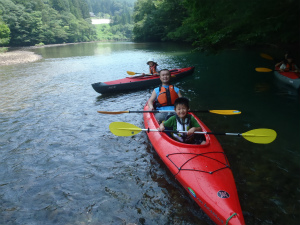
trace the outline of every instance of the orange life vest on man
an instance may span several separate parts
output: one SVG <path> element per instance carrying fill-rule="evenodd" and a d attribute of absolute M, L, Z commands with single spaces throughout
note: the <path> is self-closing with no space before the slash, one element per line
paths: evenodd
<path fill-rule="evenodd" d="M 174 105 L 176 99 L 179 97 L 175 90 L 173 85 L 169 85 L 168 89 L 162 86 L 159 89 L 159 94 L 157 98 L 158 106 L 159 107 L 166 106 L 170 106 Z"/>
<path fill-rule="evenodd" d="M 149 68 L 149 70 L 151 74 L 155 74 L 159 72 L 156 71 L 157 65 L 155 62 L 152 67 L 151 65 Z"/>
<path fill-rule="evenodd" d="M 284 64 L 286 65 L 286 68 L 284 70 L 285 72 L 294 71 L 296 70 L 295 63 L 290 64 L 288 63 Z"/>

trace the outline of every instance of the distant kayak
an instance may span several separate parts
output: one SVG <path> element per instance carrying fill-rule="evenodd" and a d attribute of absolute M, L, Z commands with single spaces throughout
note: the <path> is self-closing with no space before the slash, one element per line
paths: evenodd
<path fill-rule="evenodd" d="M 105 82 L 100 82 L 92 84 L 93 89 L 97 92 L 102 94 L 105 93 L 114 93 L 118 92 L 136 90 L 148 88 L 153 86 L 157 86 L 161 84 L 161 82 L 159 78 L 159 75 L 148 75 L 142 76 L 132 76 L 117 80 Z M 194 71 L 194 67 L 190 67 L 186 68 L 181 68 L 169 70 L 171 71 L 171 82 L 185 77 L 192 74 Z"/>
<path fill-rule="evenodd" d="M 276 70 L 274 72 L 276 78 L 282 82 L 296 89 L 299 89 L 300 85 L 300 80 L 299 76 L 300 74 L 295 72 L 283 72 Z"/>
<path fill-rule="evenodd" d="M 244 225 L 245 223 L 243 216 L 233 175 L 227 158 L 220 144 L 214 135 L 205 135 L 206 139 L 206 144 L 187 144 L 176 141 L 163 132 L 147 132 L 148 137 L 154 148 L 162 160 L 175 177 L 181 184 L 191 197 L 214 222 L 219 225 Z M 146 129 L 155 129 L 160 126 L 155 118 L 154 113 L 144 113 L 144 124 Z M 193 113 L 189 113 L 194 116 L 204 132 L 211 132 Z M 147 104 L 143 110 L 149 111 Z"/>

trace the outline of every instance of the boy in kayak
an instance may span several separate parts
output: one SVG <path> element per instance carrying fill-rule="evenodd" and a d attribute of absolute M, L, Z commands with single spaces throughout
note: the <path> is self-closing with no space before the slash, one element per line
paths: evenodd
<path fill-rule="evenodd" d="M 195 131 L 202 131 L 201 127 L 196 120 L 192 115 L 188 114 L 189 108 L 189 100 L 186 98 L 179 97 L 181 98 L 177 98 L 174 104 L 175 110 L 176 115 L 171 116 L 168 120 L 161 123 L 159 128 L 157 129 L 160 131 L 164 131 L 166 126 L 167 127 L 173 129 L 171 130 L 182 131 L 187 131 L 187 133 L 172 133 L 173 138 L 178 141 L 186 143 L 195 144 L 205 144 L 205 136 L 202 134 L 194 134 Z"/>
<path fill-rule="evenodd" d="M 160 69 L 157 63 L 158 62 L 155 62 L 153 58 L 150 58 L 149 60 L 148 58 L 147 65 L 149 65 L 149 70 L 150 74 L 155 75 L 159 75 Z M 142 75 L 145 75 L 145 73 L 142 73 Z"/>
<path fill-rule="evenodd" d="M 174 105 L 175 101 L 178 97 L 182 97 L 180 90 L 176 87 L 172 85 L 170 85 L 171 74 L 170 70 L 164 69 L 160 71 L 160 79 L 162 83 L 162 85 L 161 86 L 154 89 L 151 96 L 148 101 L 149 110 L 174 110 Z M 166 113 L 160 113 L 156 114 L 157 121 L 161 121 L 165 119 Z M 154 102 L 156 105 L 156 107 L 154 107 Z"/>

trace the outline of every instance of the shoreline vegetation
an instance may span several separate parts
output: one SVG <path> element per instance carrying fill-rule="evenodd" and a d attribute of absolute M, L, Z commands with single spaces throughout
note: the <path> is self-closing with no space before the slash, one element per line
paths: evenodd
<path fill-rule="evenodd" d="M 175 0 L 125 0 L 57 0 L 45 1 L 29 0 L 25 1 L 15 0 L 0 0 L 0 46 L 10 46 L 8 52 L 16 50 L 29 50 L 15 47 L 24 46 L 34 46 L 28 48 L 50 47 L 54 44 L 106 41 L 162 42 L 186 43 L 192 45 L 195 51 L 217 53 L 223 50 L 231 48 L 253 48 L 261 46 L 270 54 L 280 52 L 277 58 L 281 59 L 285 52 L 290 52 L 296 61 L 300 62 L 299 30 L 300 26 L 298 17 L 299 1 L 294 0 L 286 1 L 277 1 L 267 0 L 263 1 L 255 0 L 250 1 L 224 0 L 216 1 L 194 0 L 185 1 Z M 12 62 L 6 61 L 5 64 L 16 63 L 21 63 L 25 60 L 16 60 Z M 4 62 L 0 62 L 1 66 Z"/>
<path fill-rule="evenodd" d="M 2 52 L 0 46 L 0 66 L 12 65 L 26 63 L 34 62 L 39 60 L 43 58 L 42 56 L 27 50 L 32 49 L 50 47 L 69 45 L 73 45 L 83 43 L 100 42 L 104 42 L 104 40 L 100 41 L 82 42 L 71 43 L 55 44 L 39 45 L 24 47 L 14 48 L 16 47 L 10 47 L 2 48 Z M 286 45 L 284 46 L 278 46 L 270 45 L 269 48 L 274 50 L 275 49 L 292 49 L 294 50 L 290 52 L 294 55 L 297 62 L 300 62 L 299 51 L 300 53 L 300 47 L 297 42 L 297 44 L 291 45 L 287 47 Z M 260 46 L 263 48 L 266 48 L 266 44 L 264 47 Z M 113 41 L 111 40 L 105 40 L 108 41 Z"/>

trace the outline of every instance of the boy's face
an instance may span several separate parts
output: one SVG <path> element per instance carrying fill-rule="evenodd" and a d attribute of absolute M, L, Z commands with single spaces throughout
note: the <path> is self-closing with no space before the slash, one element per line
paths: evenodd
<path fill-rule="evenodd" d="M 186 105 L 182 104 L 178 104 L 175 109 L 175 111 L 178 117 L 183 119 L 184 118 L 185 118 L 188 112 L 188 107 Z"/>

